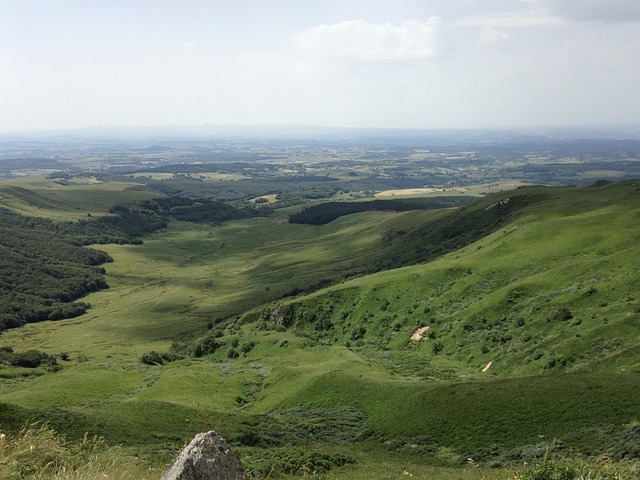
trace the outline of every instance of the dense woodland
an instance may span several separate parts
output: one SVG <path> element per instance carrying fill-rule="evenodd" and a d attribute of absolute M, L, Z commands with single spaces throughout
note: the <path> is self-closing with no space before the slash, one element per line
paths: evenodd
<path fill-rule="evenodd" d="M 289 222 L 302 224 L 323 225 L 328 223 L 342 216 L 357 213 L 368 211 L 392 211 L 401 212 L 413 210 L 425 210 L 447 208 L 461 206 L 473 199 L 469 197 L 459 197 L 447 197 L 404 199 L 382 200 L 376 200 L 364 202 L 329 202 L 311 206 L 303 209 L 300 212 L 290 215 Z"/>
<path fill-rule="evenodd" d="M 237 208 L 225 203 L 208 200 L 193 200 L 181 197 L 172 196 L 168 197 L 157 198 L 153 200 L 141 202 L 139 207 L 149 212 L 152 212 L 164 218 L 172 218 L 176 220 L 197 223 L 220 224 L 228 221 L 235 220 L 257 216 L 263 216 L 269 214 L 272 210 L 267 206 L 254 207 L 253 205 L 242 208 Z"/>
<path fill-rule="evenodd" d="M 55 320 L 75 317 L 85 312 L 88 304 L 74 301 L 86 294 L 107 287 L 104 277 L 104 270 L 98 265 L 112 260 L 107 254 L 99 251 L 74 245 L 76 238 L 55 233 L 50 230 L 51 224 L 45 221 L 41 228 L 34 224 L 29 228 L 8 225 L 4 209 L 0 209 L 0 214 L 3 218 L 0 228 L 0 269 L 3 273 L 0 279 L 0 331 L 43 320 Z M 13 214 L 9 218 L 16 218 Z"/>

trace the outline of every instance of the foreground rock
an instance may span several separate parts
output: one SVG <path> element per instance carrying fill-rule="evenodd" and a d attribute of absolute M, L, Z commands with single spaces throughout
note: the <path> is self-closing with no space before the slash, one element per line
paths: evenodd
<path fill-rule="evenodd" d="M 223 438 L 214 431 L 210 431 L 206 433 L 199 433 L 167 469 L 160 480 L 245 480 L 246 476 L 241 462 Z"/>

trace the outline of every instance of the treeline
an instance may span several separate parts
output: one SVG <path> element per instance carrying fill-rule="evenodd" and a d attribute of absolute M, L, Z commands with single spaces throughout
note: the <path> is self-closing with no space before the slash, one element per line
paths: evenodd
<path fill-rule="evenodd" d="M 357 213 L 369 211 L 395 211 L 399 212 L 413 210 L 437 209 L 461 206 L 471 201 L 472 197 L 458 196 L 445 196 L 441 197 L 383 200 L 378 200 L 359 202 L 328 202 L 304 208 L 300 212 L 290 215 L 289 222 L 292 223 L 318 225 L 324 225 L 342 216 Z"/>
<path fill-rule="evenodd" d="M 167 195 L 193 199 L 198 201 L 205 200 L 224 202 L 242 202 L 260 196 L 274 194 L 284 195 L 289 194 L 296 194 L 304 198 L 318 198 L 329 197 L 338 191 L 343 182 L 335 181 L 329 177 L 319 177 L 299 176 L 276 178 L 257 178 L 236 180 L 205 181 L 196 178 L 179 176 L 175 178 L 165 179 L 137 187 L 137 189 L 156 191 Z"/>
<path fill-rule="evenodd" d="M 390 189 L 417 188 L 429 184 L 443 184 L 452 179 L 450 174 L 432 173 L 425 177 L 418 178 L 403 176 L 397 171 L 394 177 L 351 177 L 345 180 L 327 176 L 299 175 L 272 177 L 261 177 L 257 175 L 252 178 L 236 180 L 204 181 L 198 178 L 182 176 L 149 182 L 135 189 L 156 191 L 168 195 L 199 200 L 205 199 L 226 202 L 240 202 L 263 195 L 278 194 L 280 206 L 295 204 L 290 202 L 293 197 L 303 202 L 309 199 L 329 198 L 339 192 L 371 192 Z M 464 179 L 455 178 L 463 185 Z"/>
<path fill-rule="evenodd" d="M 0 207 L 0 331 L 21 326 L 27 323 L 76 317 L 86 312 L 90 305 L 76 301 L 85 295 L 108 287 L 104 277 L 105 271 L 100 265 L 113 260 L 108 254 L 82 245 L 113 243 L 142 243 L 140 236 L 166 226 L 166 220 L 146 210 L 128 206 L 114 206 L 108 216 L 84 219 L 76 222 L 55 222 L 48 219 L 24 216 Z"/>
<path fill-rule="evenodd" d="M 73 245 L 70 239 L 46 230 L 24 229 L 3 224 L 0 228 L 0 306 L 0 331 L 21 326 L 26 323 L 75 317 L 84 313 L 88 307 L 86 303 L 73 301 L 89 293 L 107 287 L 104 277 L 104 270 L 99 264 L 111 261 L 111 257 L 102 252 Z"/>
<path fill-rule="evenodd" d="M 239 208 L 221 202 L 203 199 L 197 201 L 181 197 L 171 196 L 140 202 L 139 206 L 144 209 L 166 218 L 172 218 L 176 220 L 188 222 L 199 223 L 220 224 L 229 221 L 258 216 L 264 216 L 271 212 L 271 209 L 267 206 L 256 207 L 250 206 Z"/>
<path fill-rule="evenodd" d="M 24 230 L 45 232 L 65 238 L 66 242 L 75 245 L 106 244 L 111 243 L 127 244 L 132 243 L 137 244 L 141 243 L 140 237 L 157 230 L 166 227 L 166 220 L 159 217 L 146 210 L 131 206 L 117 205 L 110 209 L 110 215 L 99 217 L 93 217 L 76 221 L 55 222 L 46 218 L 25 216 L 0 207 L 0 225 Z"/>

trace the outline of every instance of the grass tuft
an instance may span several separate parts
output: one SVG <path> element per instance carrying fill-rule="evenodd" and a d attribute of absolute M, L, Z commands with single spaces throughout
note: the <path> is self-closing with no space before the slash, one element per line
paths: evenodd
<path fill-rule="evenodd" d="M 145 468 L 131 457 L 125 455 L 116 448 L 110 448 L 99 438 L 86 436 L 79 442 L 70 442 L 56 432 L 47 424 L 31 424 L 26 426 L 15 436 L 0 434 L 0 478 L 7 479 L 76 480 L 108 479 L 113 480 L 136 480 L 154 477 L 153 473 L 145 473 Z"/>
<path fill-rule="evenodd" d="M 640 464 L 637 460 L 620 463 L 613 463 L 607 458 L 600 458 L 588 461 L 576 459 L 570 459 L 545 455 L 540 462 L 514 475 L 514 480 L 623 480 L 640 478 Z"/>

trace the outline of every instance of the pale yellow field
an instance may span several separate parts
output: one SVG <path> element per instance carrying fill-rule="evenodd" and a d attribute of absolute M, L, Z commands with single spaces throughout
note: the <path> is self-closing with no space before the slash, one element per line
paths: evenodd
<path fill-rule="evenodd" d="M 431 188 L 422 188 L 404 189 L 388 190 L 380 192 L 375 195 L 376 198 L 405 197 L 430 196 L 450 195 L 459 194 L 468 194 L 466 189 L 461 187 L 454 188 L 443 189 Z"/>
<path fill-rule="evenodd" d="M 277 194 L 274 194 L 270 195 L 266 195 L 252 199 L 253 203 L 254 202 L 259 199 L 264 199 L 268 201 L 270 203 L 275 203 L 277 199 Z"/>
<path fill-rule="evenodd" d="M 506 181 L 487 184 L 476 185 L 465 187 L 437 188 L 421 188 L 405 189 L 387 190 L 379 192 L 374 196 L 378 198 L 409 197 L 421 197 L 444 196 L 458 195 L 481 196 L 485 194 L 499 191 L 513 189 L 527 184 L 519 181 Z"/>

